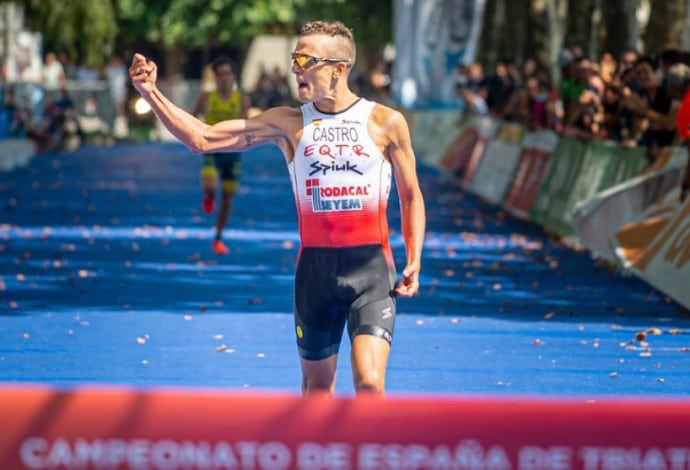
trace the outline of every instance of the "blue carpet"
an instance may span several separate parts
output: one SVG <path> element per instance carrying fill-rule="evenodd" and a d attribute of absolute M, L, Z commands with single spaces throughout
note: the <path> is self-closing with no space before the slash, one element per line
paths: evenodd
<path fill-rule="evenodd" d="M 76 386 L 82 384 L 121 384 L 145 387 L 162 385 L 299 392 L 300 374 L 292 330 L 292 282 L 298 246 L 294 203 L 282 155 L 269 146 L 244 155 L 241 187 L 225 237 L 231 256 L 217 257 L 210 250 L 215 217 L 201 213 L 198 175 L 201 159 L 179 145 L 154 143 L 86 146 L 71 154 L 42 153 L 26 167 L 0 175 L 0 382 Z M 690 386 L 687 357 L 690 348 L 688 312 L 641 281 L 598 266 L 588 253 L 574 251 L 553 241 L 536 226 L 522 222 L 462 191 L 457 183 L 432 168 L 418 168 L 427 204 L 428 228 L 423 264 L 422 291 L 416 299 L 401 299 L 387 383 L 389 394 L 573 396 L 587 398 L 612 395 L 687 396 Z M 344 341 L 339 367 L 338 394 L 351 395 L 348 340 Z M 394 250 L 399 267 L 404 260 L 395 193 L 390 210 Z"/>

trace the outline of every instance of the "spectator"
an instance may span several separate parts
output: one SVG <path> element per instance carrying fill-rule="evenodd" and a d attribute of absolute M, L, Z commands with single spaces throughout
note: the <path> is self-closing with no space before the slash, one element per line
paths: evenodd
<path fill-rule="evenodd" d="M 670 67 L 675 64 L 683 62 L 683 52 L 678 49 L 670 48 L 662 50 L 658 55 L 657 62 L 657 73 L 663 80 L 667 75 Z"/>
<path fill-rule="evenodd" d="M 522 76 L 525 81 L 530 78 L 535 76 L 539 69 L 539 65 L 534 58 L 528 57 L 523 63 L 521 69 Z"/>
<path fill-rule="evenodd" d="M 105 75 L 113 102 L 118 116 L 124 115 L 127 92 L 129 85 L 129 80 L 127 68 L 120 57 L 115 55 L 110 60 L 105 69 Z"/>
<path fill-rule="evenodd" d="M 42 69 L 41 84 L 49 95 L 55 94 L 59 90 L 65 89 L 66 83 L 66 76 L 63 66 L 57 58 L 56 54 L 53 52 L 46 52 L 44 59 L 44 63 Z"/>
<path fill-rule="evenodd" d="M 119 56 L 113 55 L 105 69 L 105 75 L 115 110 L 115 118 L 112 131 L 113 136 L 120 138 L 126 137 L 129 133 L 129 131 L 125 115 L 127 97 L 127 93 L 129 88 L 129 81 L 128 70 Z"/>
<path fill-rule="evenodd" d="M 264 69 L 263 67 L 251 98 L 252 106 L 264 110 L 273 107 L 283 105 L 289 93 L 287 82 L 287 78 L 277 67 L 272 74 Z"/>
<path fill-rule="evenodd" d="M 513 78 L 509 73 L 507 61 L 500 61 L 496 64 L 494 74 L 489 77 L 485 83 L 486 102 L 494 116 L 501 118 L 505 115 L 507 106 L 516 87 L 516 84 Z"/>
<path fill-rule="evenodd" d="M 544 78 L 540 79 L 536 75 L 527 79 L 526 86 L 526 90 L 529 118 L 525 124 L 527 128 L 531 130 L 553 129 L 557 126 L 556 105 L 556 97 L 552 90 L 549 82 Z"/>
<path fill-rule="evenodd" d="M 574 58 L 569 62 L 563 62 L 566 67 L 562 67 L 563 72 L 563 76 L 561 84 L 561 95 L 564 107 L 566 121 L 569 121 L 572 114 L 576 112 L 572 109 L 577 107 L 580 102 L 580 96 L 587 87 L 591 69 L 589 61 L 581 58 Z"/>
<path fill-rule="evenodd" d="M 76 74 L 76 79 L 80 81 L 87 82 L 94 82 L 98 80 L 100 75 L 99 72 L 90 62 L 86 61 L 77 67 Z"/>
<path fill-rule="evenodd" d="M 672 146 L 675 136 L 675 117 L 680 105 L 680 101 L 673 98 L 657 72 L 651 59 L 647 58 L 640 58 L 634 67 L 635 73 L 641 88 L 641 92 L 637 93 L 632 90 L 624 95 L 623 102 L 624 106 L 637 115 L 640 120 L 643 130 L 638 143 L 646 148 L 645 154 L 649 162 L 653 163 L 658 157 L 663 148 Z"/>
<path fill-rule="evenodd" d="M 76 70 L 77 68 L 73 61 L 66 52 L 60 52 L 57 57 L 59 61 L 63 67 L 66 80 L 76 80 Z"/>
<path fill-rule="evenodd" d="M 274 87 L 277 92 L 275 97 L 279 97 L 276 102 L 269 105 L 271 107 L 278 106 L 286 104 L 290 96 L 289 82 L 287 76 L 277 65 L 274 69 L 272 76 Z"/>
<path fill-rule="evenodd" d="M 469 82 L 466 76 L 459 75 L 456 81 L 456 90 L 460 106 L 467 114 L 486 115 L 489 113 L 489 109 L 483 97 L 478 93 L 468 86 Z"/>
<path fill-rule="evenodd" d="M 378 101 L 385 101 L 388 94 L 389 87 L 391 82 L 390 76 L 387 69 L 387 64 L 380 60 L 369 73 L 369 87 L 371 91 L 370 94 L 371 98 Z"/>
<path fill-rule="evenodd" d="M 634 73 L 634 65 L 640 58 L 638 53 L 634 49 L 629 49 L 621 53 L 617 66 L 616 73 L 616 78 L 620 79 L 624 84 L 632 90 L 638 92 L 641 90 Z"/>
<path fill-rule="evenodd" d="M 69 117 L 73 116 L 74 110 L 72 102 L 64 89 L 62 90 L 57 90 L 50 96 L 46 97 L 42 111 L 41 120 L 27 128 L 27 136 L 37 143 L 37 149 L 39 152 L 46 149 L 57 150 L 62 149 L 66 138 L 70 132 L 67 125 Z"/>
<path fill-rule="evenodd" d="M 19 72 L 18 77 L 20 82 L 40 83 L 40 71 L 37 71 L 32 65 L 30 59 L 21 58 L 18 62 L 18 66 Z"/>
<path fill-rule="evenodd" d="M 635 64 L 639 59 L 639 55 L 637 51 L 633 49 L 625 49 L 620 55 L 618 63 L 617 72 L 619 75 L 623 73 L 627 70 L 633 68 Z"/>
<path fill-rule="evenodd" d="M 564 130 L 564 135 L 576 137 L 585 140 L 590 140 L 596 137 L 600 134 L 604 120 L 604 112 L 601 97 L 595 89 L 590 88 L 582 91 L 578 97 L 577 102 L 571 104 L 571 108 L 567 118 Z"/>
<path fill-rule="evenodd" d="M 503 119 L 510 122 L 519 123 L 527 126 L 531 116 L 530 107 L 529 103 L 530 99 L 527 88 L 526 86 L 519 86 L 517 83 L 513 92 L 505 108 L 504 107 Z"/>
<path fill-rule="evenodd" d="M 599 72 L 601 76 L 605 83 L 611 83 L 615 78 L 617 71 L 618 65 L 616 61 L 611 53 L 606 52 L 601 55 L 599 62 Z"/>
<path fill-rule="evenodd" d="M 625 87 L 620 83 L 614 81 L 606 84 L 602 98 L 603 116 L 603 120 L 600 135 L 601 138 L 613 140 L 620 142 L 622 147 L 636 147 L 637 143 L 634 138 L 635 133 L 634 122 L 634 116 L 623 104 L 623 94 Z"/>

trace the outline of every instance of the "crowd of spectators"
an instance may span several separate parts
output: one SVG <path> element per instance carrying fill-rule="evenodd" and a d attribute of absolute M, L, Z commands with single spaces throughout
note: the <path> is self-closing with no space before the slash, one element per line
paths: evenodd
<path fill-rule="evenodd" d="M 122 125 L 126 110 L 126 100 L 129 87 L 127 69 L 120 57 L 113 56 L 105 67 L 100 70 L 86 63 L 75 66 L 64 57 L 49 50 L 38 67 L 27 65 L 32 62 L 26 57 L 15 58 L 4 66 L 0 88 L 0 136 L 6 138 L 27 138 L 36 142 L 38 150 L 49 149 L 55 150 L 73 148 L 94 132 L 104 135 L 110 133 L 123 133 Z M 104 112 L 97 107 L 108 108 L 113 117 L 109 125 L 103 118 Z M 68 89 L 68 81 L 80 84 Z"/>
<path fill-rule="evenodd" d="M 481 64 L 461 65 L 457 71 L 457 94 L 460 105 L 469 113 L 490 115 L 502 120 L 518 123 L 531 130 L 549 129 L 566 136 L 572 136 L 583 140 L 606 139 L 618 142 L 624 147 L 644 146 L 648 160 L 653 163 L 661 149 L 678 143 L 676 132 L 675 116 L 681 104 L 680 100 L 672 95 L 666 85 L 666 77 L 670 66 L 677 63 L 689 63 L 689 54 L 670 48 L 652 56 L 643 56 L 633 50 L 625 50 L 618 58 L 607 52 L 596 60 L 586 58 L 578 47 L 561 50 L 558 62 L 560 81 L 553 80 L 551 70 L 530 58 L 519 65 L 510 60 L 498 61 L 492 73 L 486 74 Z"/>
<path fill-rule="evenodd" d="M 555 81 L 551 68 L 529 58 L 518 64 L 510 60 L 500 60 L 489 74 L 480 63 L 458 66 L 456 79 L 458 103 L 469 113 L 492 116 L 505 121 L 519 123 L 529 130 L 550 129 L 560 134 L 585 140 L 607 139 L 619 142 L 622 147 L 644 146 L 648 159 L 654 162 L 660 149 L 678 143 L 674 117 L 680 107 L 680 99 L 671 95 L 666 84 L 666 75 L 671 64 L 690 62 L 688 53 L 670 48 L 652 56 L 642 56 L 634 50 L 626 50 L 617 57 L 607 52 L 596 60 L 586 58 L 578 47 L 561 50 L 558 61 L 559 77 Z M 114 56 L 101 72 L 85 63 L 77 66 L 52 52 L 46 52 L 40 72 L 31 74 L 20 70 L 22 89 L 7 82 L 3 84 L 0 117 L 5 124 L 4 135 L 23 136 L 36 140 L 41 148 L 63 148 L 70 135 L 81 132 L 78 114 L 93 114 L 94 96 L 86 96 L 77 111 L 72 95 L 64 88 L 68 80 L 91 84 L 99 79 L 107 84 L 117 117 L 125 115 L 128 83 L 126 67 L 120 58 Z M 263 69 L 251 93 L 252 107 L 260 109 L 294 103 L 286 75 L 278 70 Z M 390 79 L 386 67 L 377 67 L 368 74 L 354 74 L 354 85 L 365 94 L 380 99 L 380 91 L 386 89 Z M 33 83 L 36 89 L 26 88 L 26 83 Z"/>
<path fill-rule="evenodd" d="M 92 135 L 105 136 L 109 140 L 120 137 L 126 137 L 129 131 L 127 121 L 133 117 L 128 106 L 130 88 L 127 69 L 121 58 L 116 55 L 112 56 L 104 67 L 99 69 L 86 62 L 74 65 L 66 56 L 49 51 L 44 55 L 42 63 L 37 67 L 22 66 L 29 61 L 18 60 L 13 66 L 13 74 L 4 69 L 0 89 L 0 138 L 27 138 L 36 141 L 38 150 L 49 149 L 57 150 L 69 148 L 89 140 Z M 294 98 L 289 87 L 288 77 L 277 68 L 271 71 L 263 67 L 250 95 L 253 107 L 260 110 L 281 105 L 294 104 Z M 188 96 L 214 86 L 214 81 L 206 76 L 208 71 L 204 69 L 198 90 L 178 74 L 168 79 L 162 77 L 161 83 L 169 83 L 174 90 L 184 89 L 184 102 L 190 100 Z M 104 118 L 104 114 L 110 114 L 109 119 Z"/>
<path fill-rule="evenodd" d="M 257 80 L 250 95 L 251 103 L 252 107 L 263 110 L 278 106 L 291 104 L 293 100 L 292 94 L 289 88 L 288 79 L 287 75 L 280 70 L 277 66 L 272 71 L 268 70 L 265 66 L 261 66 Z"/>

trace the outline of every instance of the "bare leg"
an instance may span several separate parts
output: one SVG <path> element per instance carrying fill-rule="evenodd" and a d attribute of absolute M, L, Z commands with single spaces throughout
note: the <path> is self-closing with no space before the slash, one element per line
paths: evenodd
<path fill-rule="evenodd" d="M 211 193 L 215 194 L 218 186 L 219 180 L 218 170 L 216 168 L 212 163 L 205 162 L 200 173 L 200 181 L 202 189 L 204 193 Z"/>
<path fill-rule="evenodd" d="M 231 205 L 234 194 L 233 192 L 223 191 L 221 195 L 221 202 L 218 213 L 216 221 L 216 237 L 220 237 L 229 219 L 231 211 Z"/>
<path fill-rule="evenodd" d="M 369 394 L 380 397 L 385 397 L 385 379 L 386 369 L 390 351 L 390 344 L 382 338 L 372 335 L 362 334 L 354 337 L 352 341 L 351 360 L 355 390 L 358 395 Z"/>
<path fill-rule="evenodd" d="M 200 174 L 201 186 L 204 193 L 204 196 L 202 200 L 202 209 L 204 213 L 211 214 L 215 209 L 215 197 L 219 180 L 218 172 L 214 164 L 211 156 L 206 155 L 204 158 L 204 163 Z"/>
<path fill-rule="evenodd" d="M 302 391 L 303 395 L 320 395 L 333 396 L 335 391 L 337 362 L 337 353 L 325 359 L 316 361 L 306 360 L 301 357 L 302 381 Z"/>

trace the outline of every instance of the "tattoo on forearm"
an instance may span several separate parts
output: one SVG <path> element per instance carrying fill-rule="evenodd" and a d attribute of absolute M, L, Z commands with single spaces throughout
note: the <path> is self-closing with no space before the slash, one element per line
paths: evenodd
<path fill-rule="evenodd" d="M 254 133 L 248 133 L 244 135 L 245 139 L 245 142 L 247 147 L 251 146 L 255 141 L 256 139 L 256 135 L 255 137 Z"/>

